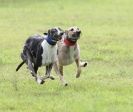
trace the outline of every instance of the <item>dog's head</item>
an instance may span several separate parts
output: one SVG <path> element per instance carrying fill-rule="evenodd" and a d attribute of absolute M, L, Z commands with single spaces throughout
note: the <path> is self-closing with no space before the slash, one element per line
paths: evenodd
<path fill-rule="evenodd" d="M 48 37 L 49 37 L 54 41 L 58 42 L 56 41 L 61 40 L 62 36 L 64 33 L 62 29 L 58 27 L 56 27 L 48 30 L 48 35 L 47 33 Z"/>
<path fill-rule="evenodd" d="M 65 31 L 65 33 L 68 39 L 74 42 L 75 42 L 80 38 L 81 30 L 77 27 L 70 27 L 69 29 Z"/>

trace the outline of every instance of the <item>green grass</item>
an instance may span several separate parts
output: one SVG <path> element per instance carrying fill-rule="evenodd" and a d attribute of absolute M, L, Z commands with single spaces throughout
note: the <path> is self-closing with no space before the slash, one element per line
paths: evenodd
<path fill-rule="evenodd" d="M 51 0 L 0 0 L 0 112 L 126 112 L 133 112 L 133 50 L 133 13 L 132 0 L 84 0 Z M 66 29 L 71 26 L 78 26 L 82 31 L 82 35 L 79 42 L 81 50 L 81 59 L 88 60 L 88 67 L 83 69 L 80 79 L 75 79 L 75 64 L 65 67 L 65 78 L 69 83 L 69 87 L 63 87 L 55 73 L 51 72 L 57 80 L 53 81 L 48 80 L 44 85 L 39 85 L 34 81 L 25 65 L 16 74 L 15 69 L 21 60 L 19 56 L 24 42 L 28 36 L 37 33 L 41 34 L 45 31 L 54 26 L 59 26 L 64 29 Z M 43 74 L 43 67 L 41 67 L 39 73 Z"/>

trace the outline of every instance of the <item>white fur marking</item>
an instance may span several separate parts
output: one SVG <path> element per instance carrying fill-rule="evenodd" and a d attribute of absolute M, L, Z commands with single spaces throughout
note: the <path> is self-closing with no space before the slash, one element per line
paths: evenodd
<path fill-rule="evenodd" d="M 58 36 L 61 32 L 58 27 L 55 27 L 56 31 L 57 29 L 58 34 Z"/>
<path fill-rule="evenodd" d="M 49 45 L 45 39 L 41 44 L 42 48 L 43 48 L 42 59 L 42 65 L 47 65 L 56 61 L 57 59 L 57 45 L 53 46 Z"/>
<path fill-rule="evenodd" d="M 40 77 L 37 77 L 37 83 L 40 84 L 41 84 L 42 80 Z"/>

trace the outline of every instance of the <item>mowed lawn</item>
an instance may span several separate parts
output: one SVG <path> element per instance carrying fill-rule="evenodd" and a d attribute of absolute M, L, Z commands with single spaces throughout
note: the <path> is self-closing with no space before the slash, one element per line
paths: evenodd
<path fill-rule="evenodd" d="M 0 0 L 0 112 L 133 112 L 133 1 L 131 0 Z M 65 77 L 69 84 L 66 88 L 62 86 L 57 75 L 52 70 L 52 75 L 57 79 L 53 81 L 49 80 L 48 79 L 44 85 L 38 85 L 34 80 L 24 65 L 18 72 L 15 72 L 16 66 L 21 62 L 20 55 L 25 40 L 32 34 L 46 32 L 49 28 L 57 26 L 66 29 L 71 26 L 78 26 L 82 31 L 81 39 L 77 42 L 80 44 L 81 52 L 81 60 L 88 60 L 88 67 L 82 69 L 81 77 L 77 79 L 75 78 L 76 68 L 75 64 L 65 67 L 64 71 Z M 39 68 L 39 74 L 44 74 L 45 67 Z"/>

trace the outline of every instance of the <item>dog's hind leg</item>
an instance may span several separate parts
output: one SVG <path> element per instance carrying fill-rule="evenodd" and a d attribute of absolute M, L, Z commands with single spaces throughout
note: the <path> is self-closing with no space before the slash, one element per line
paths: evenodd
<path fill-rule="evenodd" d="M 77 71 L 76 78 L 79 78 L 81 73 L 81 71 L 80 60 L 78 59 L 75 60 L 77 67 Z"/>
<path fill-rule="evenodd" d="M 41 77 L 37 76 L 37 68 L 36 71 L 33 67 L 32 63 L 28 58 L 28 67 L 31 72 L 32 76 L 36 78 L 34 79 L 38 82 L 36 83 L 43 84 L 45 82 Z"/>
<path fill-rule="evenodd" d="M 32 58 L 28 50 L 27 51 L 26 53 L 27 57 L 27 62 L 28 68 L 31 72 L 32 76 L 36 78 L 34 79 L 38 82 L 36 83 L 43 84 L 45 82 L 41 79 L 42 78 L 37 76 L 37 72 L 38 68 L 35 69 L 33 66 L 32 61 L 31 62 Z"/>

